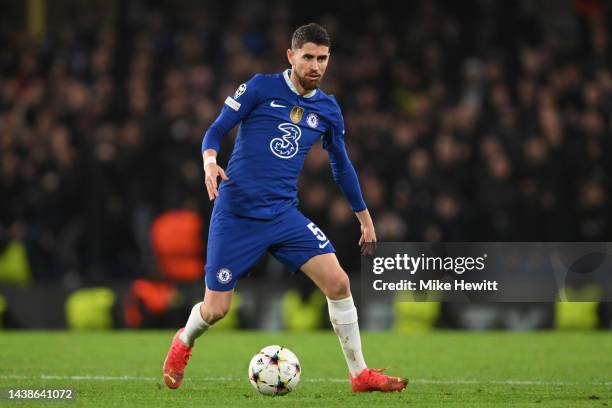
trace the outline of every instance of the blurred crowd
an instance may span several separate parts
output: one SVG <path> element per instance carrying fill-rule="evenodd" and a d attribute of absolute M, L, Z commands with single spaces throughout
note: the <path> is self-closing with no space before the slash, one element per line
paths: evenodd
<path fill-rule="evenodd" d="M 146 276 L 153 269 L 149 227 L 156 216 L 167 209 L 191 209 L 208 218 L 211 207 L 204 189 L 200 148 L 202 136 L 220 110 L 224 99 L 256 72 L 278 72 L 287 68 L 285 53 L 295 27 L 315 20 L 330 30 L 333 52 L 322 89 L 338 97 L 346 121 L 346 142 L 381 241 L 609 241 L 611 232 L 610 161 L 612 134 L 612 58 L 610 10 L 596 1 L 550 2 L 447 2 L 426 0 L 411 3 L 375 1 L 324 3 L 226 1 L 218 3 L 120 2 L 107 14 L 82 10 L 77 17 L 54 25 L 37 41 L 16 21 L 2 21 L 0 45 L 0 243 L 15 239 L 24 243 L 35 279 L 98 281 L 110 278 Z M 301 209 L 330 236 L 347 270 L 360 267 L 356 249 L 360 229 L 350 209 L 332 180 L 326 153 L 317 145 L 308 156 L 300 183 Z M 220 163 L 227 163 L 235 131 L 223 141 Z"/>

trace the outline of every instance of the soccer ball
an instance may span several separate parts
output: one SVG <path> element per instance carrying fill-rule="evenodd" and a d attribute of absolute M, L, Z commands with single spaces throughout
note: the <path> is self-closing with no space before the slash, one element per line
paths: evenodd
<path fill-rule="evenodd" d="M 264 395 L 270 396 L 283 395 L 287 394 L 295 389 L 299 383 L 301 374 L 301 367 L 298 359 L 296 355 L 288 349 L 278 345 L 272 345 L 262 348 L 258 353 L 254 355 L 250 362 L 248 372 L 249 380 L 253 387 L 259 392 Z"/>

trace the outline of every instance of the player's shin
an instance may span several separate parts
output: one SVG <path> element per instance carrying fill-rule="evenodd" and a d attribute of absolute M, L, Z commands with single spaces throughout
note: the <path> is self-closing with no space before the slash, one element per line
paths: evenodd
<path fill-rule="evenodd" d="M 361 371 L 367 367 L 365 363 L 361 348 L 361 342 L 359 329 L 357 311 L 351 295 L 345 299 L 335 300 L 327 298 L 330 318 L 333 328 L 339 339 L 350 372 L 353 376 L 357 376 Z"/>
<path fill-rule="evenodd" d="M 194 341 L 204 333 L 211 326 L 202 317 L 200 310 L 200 308 L 203 302 L 199 302 L 193 307 L 187 322 L 184 330 L 179 337 L 182 342 L 190 347 L 193 347 Z"/>

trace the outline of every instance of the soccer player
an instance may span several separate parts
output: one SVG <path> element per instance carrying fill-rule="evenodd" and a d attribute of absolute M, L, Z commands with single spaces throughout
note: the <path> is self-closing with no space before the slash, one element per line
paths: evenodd
<path fill-rule="evenodd" d="M 209 231 L 205 277 L 205 293 L 203 301 L 194 306 L 186 324 L 174 337 L 163 367 L 163 374 L 167 386 L 174 389 L 180 386 L 195 340 L 228 312 L 236 284 L 267 250 L 294 272 L 300 269 L 317 285 L 327 298 L 330 320 L 339 339 L 349 370 L 353 392 L 382 391 L 402 391 L 407 385 L 406 379 L 384 375 L 383 370 L 367 368 L 362 352 L 357 312 L 350 290 L 349 278 L 338 262 L 333 246 L 324 233 L 297 209 L 297 180 L 307 154 L 314 143 L 320 139 L 329 156 L 334 179 L 353 209 L 361 225 L 359 244 L 363 254 L 372 254 L 377 241 L 372 220 L 363 199 L 355 170 L 348 157 L 344 142 L 344 125 L 341 111 L 335 98 L 324 93 L 319 87 L 329 62 L 331 41 L 326 30 L 317 24 L 312 23 L 298 28 L 294 33 L 287 55 L 291 68 L 281 73 L 269 75 L 257 74 L 237 89 L 233 96 L 228 97 L 219 116 L 206 132 L 202 146 L 206 187 L 210 200 L 215 200 Z M 239 122 L 240 128 L 226 172 L 215 162 L 221 138 Z M 223 179 L 218 189 L 218 177 Z"/>

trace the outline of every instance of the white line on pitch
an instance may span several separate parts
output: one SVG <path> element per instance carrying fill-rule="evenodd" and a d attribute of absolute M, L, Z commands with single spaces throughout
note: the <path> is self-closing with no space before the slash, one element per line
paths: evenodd
<path fill-rule="evenodd" d="M 411 379 L 409 383 L 416 384 L 428 384 L 451 385 L 455 384 L 474 385 L 484 384 L 505 385 L 524 385 L 555 386 L 589 385 L 612 386 L 612 381 L 599 381 L 583 383 L 577 382 L 553 381 L 521 380 L 446 380 L 421 379 Z M 83 381 L 161 381 L 161 377 L 118 376 L 96 375 L 50 375 L 44 374 L 37 376 L 14 375 L 10 374 L 6 375 L 0 375 L 0 379 L 7 380 L 60 380 Z M 243 378 L 233 377 L 202 377 L 195 379 L 186 379 L 189 381 L 224 382 L 243 381 Z M 302 381 L 317 383 L 323 382 L 342 383 L 348 382 L 348 379 L 334 378 L 306 378 Z"/>

